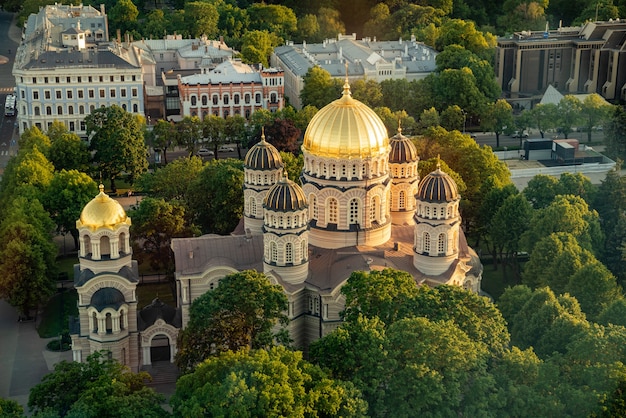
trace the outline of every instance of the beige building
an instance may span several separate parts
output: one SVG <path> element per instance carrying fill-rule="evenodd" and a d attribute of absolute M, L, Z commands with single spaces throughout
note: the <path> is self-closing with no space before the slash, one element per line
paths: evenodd
<path fill-rule="evenodd" d="M 516 108 L 527 109 L 538 103 L 549 85 L 564 94 L 584 94 L 597 93 L 609 101 L 616 102 L 626 99 L 626 58 L 625 49 L 626 19 L 612 21 L 604 22 L 589 22 L 580 27 L 561 27 L 555 30 L 517 32 L 511 36 L 499 38 L 497 43 L 495 65 L 496 76 L 505 96 Z"/>
<path fill-rule="evenodd" d="M 461 226 L 459 211 L 460 195 L 452 178 L 438 169 L 420 181 L 417 169 L 419 159 L 414 144 L 399 131 L 391 140 L 381 120 L 372 110 L 352 97 L 347 79 L 342 97 L 319 111 L 307 127 L 302 148 L 304 163 L 300 186 L 284 177 L 284 165 L 277 150 L 263 139 L 249 150 L 244 163 L 244 216 L 242 224 L 229 236 L 206 235 L 201 237 L 173 239 L 172 246 L 175 255 L 179 305 L 182 309 L 183 326 L 189 321 L 189 308 L 194 299 L 218 286 L 222 277 L 246 269 L 262 270 L 273 283 L 281 285 L 287 295 L 290 334 L 297 347 L 305 349 L 309 343 L 332 331 L 341 323 L 340 314 L 345 302 L 340 290 L 353 271 L 367 271 L 393 268 L 410 272 L 418 284 L 438 285 L 450 283 L 480 293 L 482 266 L 476 253 L 467 245 Z"/>

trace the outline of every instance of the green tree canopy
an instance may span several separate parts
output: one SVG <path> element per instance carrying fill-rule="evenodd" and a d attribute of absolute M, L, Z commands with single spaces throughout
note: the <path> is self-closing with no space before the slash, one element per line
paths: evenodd
<path fill-rule="evenodd" d="M 280 44 L 281 40 L 276 34 L 265 30 L 252 30 L 245 33 L 242 38 L 241 55 L 243 62 L 250 64 L 256 64 L 260 63 L 266 67 L 269 67 L 269 58 L 274 48 Z"/>
<path fill-rule="evenodd" d="M 327 416 L 362 417 L 366 415 L 367 404 L 362 400 L 359 392 L 351 384 L 332 379 L 322 370 L 302 359 L 302 353 L 291 351 L 279 345 L 266 350 L 241 350 L 237 352 L 228 351 L 207 359 L 197 367 L 193 373 L 180 378 L 171 401 L 175 417 L 206 416 L 241 416 L 256 417 L 279 416 Z"/>
<path fill-rule="evenodd" d="M 88 145 L 75 134 L 67 132 L 53 139 L 48 153 L 50 162 L 54 165 L 56 171 L 67 170 L 77 170 L 81 172 L 89 172 L 90 168 L 89 163 L 91 156 L 89 152 Z"/>
<path fill-rule="evenodd" d="M 144 380 L 151 377 L 145 372 L 134 374 L 115 360 L 110 359 L 100 351 L 88 356 L 85 362 L 73 362 L 62 361 L 54 365 L 54 371 L 44 376 L 41 382 L 31 389 L 28 404 L 33 413 L 50 412 L 58 414 L 57 416 L 80 417 L 117 417 L 121 416 L 136 417 L 162 417 L 168 415 L 160 406 L 164 399 L 162 395 L 158 394 L 152 389 L 145 386 Z"/>
<path fill-rule="evenodd" d="M 176 159 L 169 164 L 152 172 L 144 173 L 139 179 L 136 185 L 138 189 L 148 193 L 153 197 L 163 199 L 167 201 L 173 200 L 185 203 L 187 205 L 189 201 L 189 188 L 194 179 L 196 179 L 203 169 L 204 164 L 200 158 L 194 157 L 189 159 L 184 158 Z"/>
<path fill-rule="evenodd" d="M 340 97 L 342 82 L 337 79 L 333 79 L 329 72 L 318 66 L 312 66 L 303 77 L 304 85 L 300 93 L 300 97 L 303 106 L 312 105 L 320 109 Z"/>
<path fill-rule="evenodd" d="M 242 348 L 268 348 L 276 342 L 288 342 L 288 336 L 285 327 L 288 321 L 284 313 L 287 308 L 287 299 L 280 285 L 272 285 L 264 274 L 248 270 L 230 275 L 222 279 L 216 289 L 208 292 L 194 300 L 190 309 L 190 320 L 188 326 L 179 332 L 176 360 L 181 369 L 189 371 L 209 356 L 230 350 L 236 351 Z"/>
<path fill-rule="evenodd" d="M 115 179 L 124 172 L 130 176 L 131 183 L 148 168 L 147 153 L 147 148 L 144 142 L 144 132 L 138 116 L 129 113 L 117 105 L 96 109 L 85 118 L 86 130 L 90 136 L 91 149 L 95 151 L 94 160 L 103 176 L 110 179 L 112 192 L 116 192 Z"/>

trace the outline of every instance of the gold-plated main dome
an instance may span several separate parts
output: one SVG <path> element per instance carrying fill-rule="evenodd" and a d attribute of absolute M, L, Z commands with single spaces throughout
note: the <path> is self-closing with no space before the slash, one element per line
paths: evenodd
<path fill-rule="evenodd" d="M 303 149 L 316 156 L 336 158 L 362 158 L 375 157 L 389 152 L 389 141 L 386 127 L 378 115 L 371 109 L 361 102 L 351 97 L 349 85 L 347 81 L 344 87 L 343 96 L 324 107 L 313 117 L 308 126 L 304 136 Z"/>
<path fill-rule="evenodd" d="M 103 227 L 111 227 L 123 223 L 128 223 L 128 218 L 124 209 L 118 202 L 107 195 L 104 191 L 104 185 L 99 185 L 100 193 L 85 206 L 82 211 L 77 226 L 89 227 L 93 229 Z"/>

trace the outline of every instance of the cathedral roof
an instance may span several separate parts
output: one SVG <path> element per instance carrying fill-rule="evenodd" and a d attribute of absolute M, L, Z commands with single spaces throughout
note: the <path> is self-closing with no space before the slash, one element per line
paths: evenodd
<path fill-rule="evenodd" d="M 109 287 L 105 287 L 100 289 L 93 294 L 90 304 L 96 308 L 99 311 L 107 307 L 111 307 L 117 310 L 121 305 L 125 303 L 125 298 L 123 294 L 118 290 L 114 288 Z"/>
<path fill-rule="evenodd" d="M 432 202 L 450 202 L 458 199 L 459 197 L 458 189 L 456 183 L 449 175 L 442 171 L 438 165 L 437 169 L 426 176 L 421 180 L 418 187 L 417 198 L 423 201 Z"/>
<path fill-rule="evenodd" d="M 294 182 L 288 179 L 286 174 L 269 190 L 264 200 L 264 207 L 270 210 L 283 212 L 301 210 L 307 207 L 306 199 L 302 188 Z"/>
<path fill-rule="evenodd" d="M 390 146 L 389 163 L 405 163 L 418 161 L 419 159 L 416 148 L 412 141 L 401 133 L 401 129 L 399 126 L 397 134 L 390 138 Z"/>
<path fill-rule="evenodd" d="M 274 170 L 284 166 L 281 156 L 276 148 L 265 140 L 264 132 L 261 137 L 261 141 L 254 145 L 247 153 L 244 160 L 244 167 L 248 169 L 257 170 Z"/>
<path fill-rule="evenodd" d="M 104 185 L 99 185 L 100 192 L 96 197 L 86 204 L 81 213 L 80 218 L 77 224 L 78 227 L 83 226 L 95 229 L 102 227 L 113 227 L 122 223 L 129 223 L 129 219 L 121 204 L 104 193 Z"/>
<path fill-rule="evenodd" d="M 378 115 L 370 108 L 358 100 L 352 98 L 349 85 L 346 79 L 342 97 L 332 102 L 323 108 L 311 119 L 304 136 L 303 149 L 316 156 L 335 158 L 366 158 L 379 156 L 388 152 L 389 141 L 386 127 Z"/>

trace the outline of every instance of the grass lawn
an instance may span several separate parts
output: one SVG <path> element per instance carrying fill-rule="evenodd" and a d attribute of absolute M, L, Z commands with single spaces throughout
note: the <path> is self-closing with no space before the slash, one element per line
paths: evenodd
<path fill-rule="evenodd" d="M 78 315 L 77 302 L 78 298 L 77 293 L 74 289 L 66 289 L 58 293 L 49 299 L 48 303 L 43 310 L 41 321 L 38 328 L 38 332 L 41 338 L 47 338 L 59 336 L 63 332 L 68 330 L 68 316 L 72 315 L 74 316 Z"/>

